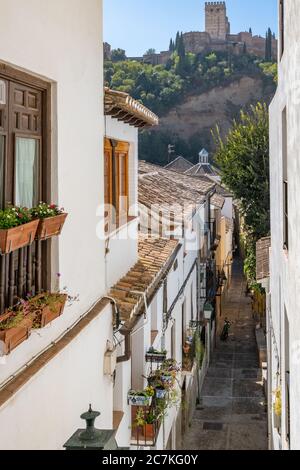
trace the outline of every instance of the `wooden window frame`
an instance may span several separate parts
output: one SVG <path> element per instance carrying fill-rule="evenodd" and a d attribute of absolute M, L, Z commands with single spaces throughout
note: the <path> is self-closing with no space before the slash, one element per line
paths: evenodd
<path fill-rule="evenodd" d="M 36 90 L 42 92 L 42 114 L 41 118 L 42 134 L 42 140 L 43 144 L 40 150 L 40 155 L 41 163 L 40 167 L 42 172 L 41 179 L 41 199 L 50 203 L 52 202 L 52 189 L 53 185 L 52 176 L 53 157 L 52 150 L 52 105 L 53 83 L 42 78 L 36 75 L 12 66 L 4 62 L 0 61 L 0 78 L 8 82 L 13 82 Z M 42 269 L 42 284 L 47 290 L 51 290 L 52 286 L 52 278 L 53 252 L 51 241 L 46 241 L 42 247 L 42 255 L 48 269 Z M 4 169 L 5 173 L 4 180 L 4 206 L 11 202 L 7 196 L 8 174 L 7 162 L 9 149 L 9 137 L 7 132 L 6 139 L 6 155 Z M 10 176 L 13 185 L 15 176 L 15 169 Z M 6 92 L 8 101 L 9 98 L 8 86 Z M 9 113 L 9 102 L 7 101 L 7 108 Z M 12 192 L 15 193 L 13 186 Z M 54 261 L 57 265 L 58 260 Z"/>
<path fill-rule="evenodd" d="M 4 146 L 4 150 L 3 169 L 3 179 L 2 184 L 3 182 L 2 194 L 0 194 L 0 209 L 2 209 L 2 202 L 4 206 L 5 204 L 6 184 L 6 177 L 5 179 L 6 171 L 6 160 L 8 145 L 8 136 L 7 132 L 3 131 L 0 130 L 0 135 L 5 137 L 4 138 L 5 143 Z"/>
<path fill-rule="evenodd" d="M 105 213 L 105 217 L 109 217 L 117 220 L 112 220 L 116 225 L 117 227 L 122 224 L 123 218 L 128 220 L 129 208 L 129 154 L 130 144 L 126 142 L 105 138 L 104 141 L 104 159 L 106 159 L 109 152 L 110 161 L 108 166 L 110 175 L 108 179 L 109 183 L 108 192 L 106 186 L 104 189 L 104 196 L 107 192 L 109 195 L 109 202 L 104 198 L 105 204 L 110 204 L 114 209 L 114 218 L 111 213 L 110 215 L 106 209 Z M 127 205 L 126 210 L 120 212 L 120 196 L 122 198 L 120 184 L 120 157 L 124 155 L 125 161 L 125 197 L 127 197 Z M 107 184 L 104 177 L 104 185 Z M 106 231 L 109 230 L 106 223 Z M 103 165 L 107 165 L 105 161 Z"/>

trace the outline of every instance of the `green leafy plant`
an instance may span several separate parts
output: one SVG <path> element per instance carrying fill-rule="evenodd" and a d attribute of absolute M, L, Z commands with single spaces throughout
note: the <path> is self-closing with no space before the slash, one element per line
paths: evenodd
<path fill-rule="evenodd" d="M 16 327 L 24 320 L 25 316 L 22 310 L 16 310 L 9 318 L 0 322 L 0 330 L 2 331 L 11 329 Z"/>
<path fill-rule="evenodd" d="M 3 210 L 0 210 L 0 229 L 10 229 L 27 223 L 31 221 L 32 217 L 31 212 L 27 208 L 19 207 L 9 207 Z"/>
<path fill-rule="evenodd" d="M 32 217 L 36 219 L 36 218 L 43 219 L 60 215 L 64 213 L 64 209 L 63 208 L 59 208 L 56 204 L 49 204 L 42 202 L 41 202 L 35 207 L 30 210 Z"/>

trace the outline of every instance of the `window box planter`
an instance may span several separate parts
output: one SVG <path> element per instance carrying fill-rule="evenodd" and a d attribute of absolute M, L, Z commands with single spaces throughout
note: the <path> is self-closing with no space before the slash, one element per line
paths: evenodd
<path fill-rule="evenodd" d="M 39 218 L 39 223 L 37 231 L 37 238 L 40 240 L 46 240 L 52 237 L 60 235 L 66 219 L 68 215 L 66 212 L 62 214 L 51 217 L 40 219 Z"/>
<path fill-rule="evenodd" d="M 152 402 L 152 397 L 145 394 L 146 393 L 141 392 L 140 394 L 132 391 L 131 390 L 128 394 L 128 404 L 134 406 L 144 407 L 148 407 L 151 406 Z"/>
<path fill-rule="evenodd" d="M 24 247 L 31 244 L 34 240 L 38 229 L 39 222 L 38 220 L 34 220 L 27 223 L 13 228 L 7 229 L 0 229 L 0 254 L 8 254 L 16 250 Z"/>
<path fill-rule="evenodd" d="M 166 359 L 167 352 L 161 351 L 149 350 L 146 354 L 146 362 L 159 363 L 163 363 Z"/>
<path fill-rule="evenodd" d="M 16 315 L 15 312 L 7 312 L 0 316 L 0 341 L 2 341 L 4 346 L 2 352 L 4 355 L 8 355 L 9 353 L 23 342 L 28 339 L 30 335 L 32 327 L 33 322 L 30 316 L 23 318 L 17 325 L 10 328 L 5 329 L 1 329 L 1 323 L 8 321 Z"/>
<path fill-rule="evenodd" d="M 36 310 L 33 309 L 34 324 L 34 328 L 38 329 L 44 327 L 62 315 L 65 307 L 66 302 L 68 297 L 67 294 L 50 294 L 58 298 L 49 305 L 42 305 L 44 296 L 49 294 L 41 294 L 32 300 L 41 303 L 41 308 Z"/>

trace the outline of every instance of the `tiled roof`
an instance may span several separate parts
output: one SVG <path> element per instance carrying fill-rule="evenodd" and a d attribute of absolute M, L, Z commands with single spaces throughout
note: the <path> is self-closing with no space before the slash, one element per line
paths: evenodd
<path fill-rule="evenodd" d="M 257 280 L 261 280 L 269 277 L 270 273 L 269 255 L 270 255 L 269 251 L 271 246 L 271 237 L 265 237 L 267 238 L 263 238 L 257 242 L 256 247 L 256 276 Z"/>
<path fill-rule="evenodd" d="M 161 215 L 167 218 L 170 216 L 170 208 L 180 206 L 182 214 L 178 209 L 175 213 L 175 220 L 182 223 L 182 219 L 191 219 L 199 206 L 204 203 L 205 199 L 204 195 L 176 181 L 172 178 L 168 178 L 163 174 L 159 172 L 155 173 L 150 173 L 139 176 L 139 204 L 147 208 L 161 213 Z"/>
<path fill-rule="evenodd" d="M 159 119 L 154 113 L 126 93 L 104 88 L 104 106 L 105 114 L 124 122 L 135 127 L 141 128 L 158 125 Z"/>
<path fill-rule="evenodd" d="M 166 169 L 184 173 L 184 172 L 193 167 L 193 164 L 182 156 L 180 156 L 178 157 L 167 165 L 165 167 Z"/>
<path fill-rule="evenodd" d="M 211 201 L 211 202 L 216 208 L 221 209 L 222 209 L 225 203 L 225 199 L 224 197 L 217 193 L 216 193 L 212 196 Z"/>
<path fill-rule="evenodd" d="M 177 251 L 181 245 L 177 240 L 173 240 L 160 238 L 150 238 L 141 236 L 139 240 L 139 259 L 135 266 L 112 288 L 109 295 L 116 300 L 118 307 L 121 321 L 125 322 L 129 320 L 135 315 L 141 315 L 145 310 L 145 296 L 148 303 L 155 291 L 158 287 L 162 277 L 172 266 L 176 258 Z"/>
<path fill-rule="evenodd" d="M 206 175 L 215 176 L 219 176 L 219 175 L 216 170 L 212 167 L 212 165 L 205 163 L 199 163 L 195 165 L 190 169 L 185 172 L 186 175 L 195 176 L 201 176 Z"/>
<path fill-rule="evenodd" d="M 181 185 L 190 190 L 195 191 L 201 194 L 207 194 L 215 187 L 216 183 L 205 178 L 197 178 L 185 175 L 172 170 L 167 169 L 144 161 L 139 161 L 139 174 L 144 175 L 150 173 L 165 177 L 172 181 L 173 183 Z"/>

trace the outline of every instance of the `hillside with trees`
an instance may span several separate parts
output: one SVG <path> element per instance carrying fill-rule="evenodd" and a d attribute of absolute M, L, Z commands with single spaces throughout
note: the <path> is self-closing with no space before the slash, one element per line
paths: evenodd
<path fill-rule="evenodd" d="M 211 151 L 215 146 L 210 132 L 211 124 L 219 124 L 222 132 L 222 124 L 218 119 L 224 121 L 224 131 L 228 130 L 229 124 L 239 113 L 241 107 L 249 106 L 258 101 L 269 102 L 273 95 L 276 87 L 277 71 L 277 65 L 268 60 L 263 60 L 247 53 L 246 49 L 243 55 L 234 55 L 230 52 L 212 52 L 208 54 L 198 54 L 186 53 L 182 34 L 177 33 L 176 39 L 170 41 L 170 50 L 173 54 L 167 64 L 154 66 L 139 61 L 129 60 L 124 60 L 125 52 L 119 49 L 112 52 L 112 61 L 105 62 L 105 84 L 114 89 L 128 93 L 160 116 L 161 120 L 161 126 L 154 130 L 141 133 L 140 140 L 140 152 L 141 158 L 158 163 L 167 163 L 167 144 L 176 144 L 176 153 L 182 155 L 191 160 L 195 159 L 202 146 L 206 146 Z M 212 90 L 217 90 L 218 96 L 217 109 L 224 108 L 222 115 L 216 112 L 216 120 L 212 114 L 207 124 L 199 121 L 199 127 L 194 122 L 193 132 L 188 127 L 189 110 L 184 111 L 186 103 L 194 99 L 193 114 L 197 117 L 197 102 L 194 98 L 206 96 Z M 237 85 L 237 93 L 242 79 L 246 77 L 250 78 L 246 85 L 250 88 L 247 95 L 241 102 L 231 97 L 230 91 L 233 84 Z M 177 131 L 177 125 L 180 119 L 187 122 L 186 127 Z M 266 46 L 266 59 L 268 59 L 269 50 Z M 224 90 L 224 98 L 222 103 L 222 90 Z M 213 103 L 208 106 L 214 110 Z M 182 111 L 180 118 L 176 113 Z"/>

